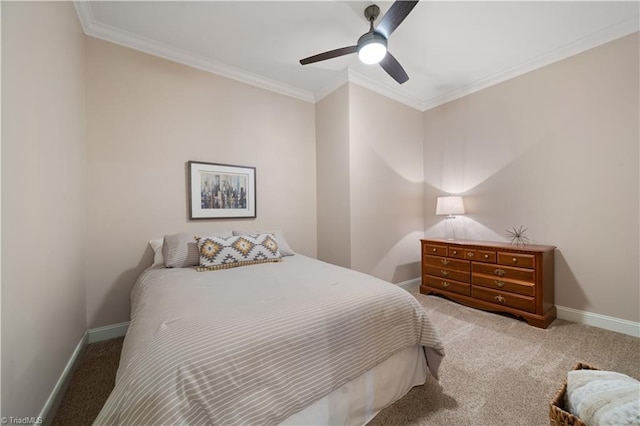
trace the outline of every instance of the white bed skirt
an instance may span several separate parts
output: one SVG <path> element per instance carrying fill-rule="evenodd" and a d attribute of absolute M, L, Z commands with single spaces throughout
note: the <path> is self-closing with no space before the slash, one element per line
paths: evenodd
<path fill-rule="evenodd" d="M 414 386 L 424 384 L 426 379 L 428 369 L 423 346 L 415 345 L 395 354 L 373 368 L 345 384 L 301 411 L 294 414 L 282 422 L 283 425 L 363 425 L 370 421 L 377 413 L 405 395 Z"/>

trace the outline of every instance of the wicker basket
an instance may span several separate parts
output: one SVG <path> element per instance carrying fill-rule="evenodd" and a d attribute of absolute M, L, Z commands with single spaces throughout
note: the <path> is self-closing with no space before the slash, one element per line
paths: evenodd
<path fill-rule="evenodd" d="M 567 379 L 565 378 L 560 388 L 551 401 L 549 414 L 550 422 L 550 426 L 586 426 L 582 420 L 569 412 L 565 408 L 565 397 L 567 390 Z M 572 370 L 588 369 L 591 370 L 599 370 L 599 369 L 584 363 L 578 362 L 573 366 Z"/>

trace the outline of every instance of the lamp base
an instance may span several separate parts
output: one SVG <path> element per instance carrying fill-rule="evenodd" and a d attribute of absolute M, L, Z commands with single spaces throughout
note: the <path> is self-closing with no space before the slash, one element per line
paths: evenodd
<path fill-rule="evenodd" d="M 445 239 L 450 240 L 456 240 L 455 228 L 454 223 L 456 223 L 451 220 L 457 218 L 453 215 L 449 215 L 445 217 Z"/>

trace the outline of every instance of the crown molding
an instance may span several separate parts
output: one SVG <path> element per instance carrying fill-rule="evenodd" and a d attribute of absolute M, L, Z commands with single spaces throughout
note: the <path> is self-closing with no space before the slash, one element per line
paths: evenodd
<path fill-rule="evenodd" d="M 394 86 L 390 86 L 385 84 L 382 84 L 367 76 L 358 72 L 349 69 L 348 74 L 349 82 L 353 83 L 389 98 L 418 110 L 424 111 L 424 102 L 418 98 L 404 93 Z"/>
<path fill-rule="evenodd" d="M 88 1 L 73 1 L 74 5 L 80 21 L 82 27 L 85 34 L 87 34 L 89 26 L 93 24 L 95 21 Z"/>
<path fill-rule="evenodd" d="M 395 88 L 391 86 L 384 85 L 364 75 L 349 68 L 345 68 L 343 72 L 340 72 L 339 76 L 319 90 L 314 93 L 316 103 L 329 95 L 342 86 L 347 83 L 355 84 L 369 90 L 418 110 L 423 111 L 423 103 L 420 99 L 406 95 Z"/>
<path fill-rule="evenodd" d="M 640 30 L 640 17 L 636 16 L 567 44 L 561 47 L 526 61 L 513 67 L 506 69 L 485 78 L 476 81 L 468 85 L 455 89 L 433 98 L 426 100 L 423 105 L 423 111 L 428 110 L 498 84 L 559 61 L 620 38 Z"/>
<path fill-rule="evenodd" d="M 380 83 L 369 77 L 353 70 L 347 69 L 319 90 L 312 92 L 289 85 L 216 61 L 201 56 L 188 53 L 172 47 L 95 21 L 88 1 L 73 1 L 85 34 L 215 74 L 311 103 L 317 102 L 324 98 L 347 82 L 353 83 L 418 110 L 422 112 L 474 93 L 588 50 L 635 32 L 640 31 L 640 22 L 638 16 L 631 18 L 536 57 L 476 81 L 431 98 L 425 99 L 402 92 L 398 87 Z"/>
<path fill-rule="evenodd" d="M 100 23 L 96 23 L 86 1 L 75 1 L 75 5 L 85 34 L 146 53 L 225 77 L 291 97 L 308 102 L 315 102 L 314 96 L 312 92 L 289 85 L 213 60 L 178 49 L 135 34 Z"/>

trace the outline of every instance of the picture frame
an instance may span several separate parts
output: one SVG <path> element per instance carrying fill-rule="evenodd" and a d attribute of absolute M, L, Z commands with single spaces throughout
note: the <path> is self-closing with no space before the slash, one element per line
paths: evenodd
<path fill-rule="evenodd" d="M 252 167 L 213 163 L 188 161 L 189 220 L 212 219 L 226 219 L 257 218 L 256 199 L 256 168 Z"/>

